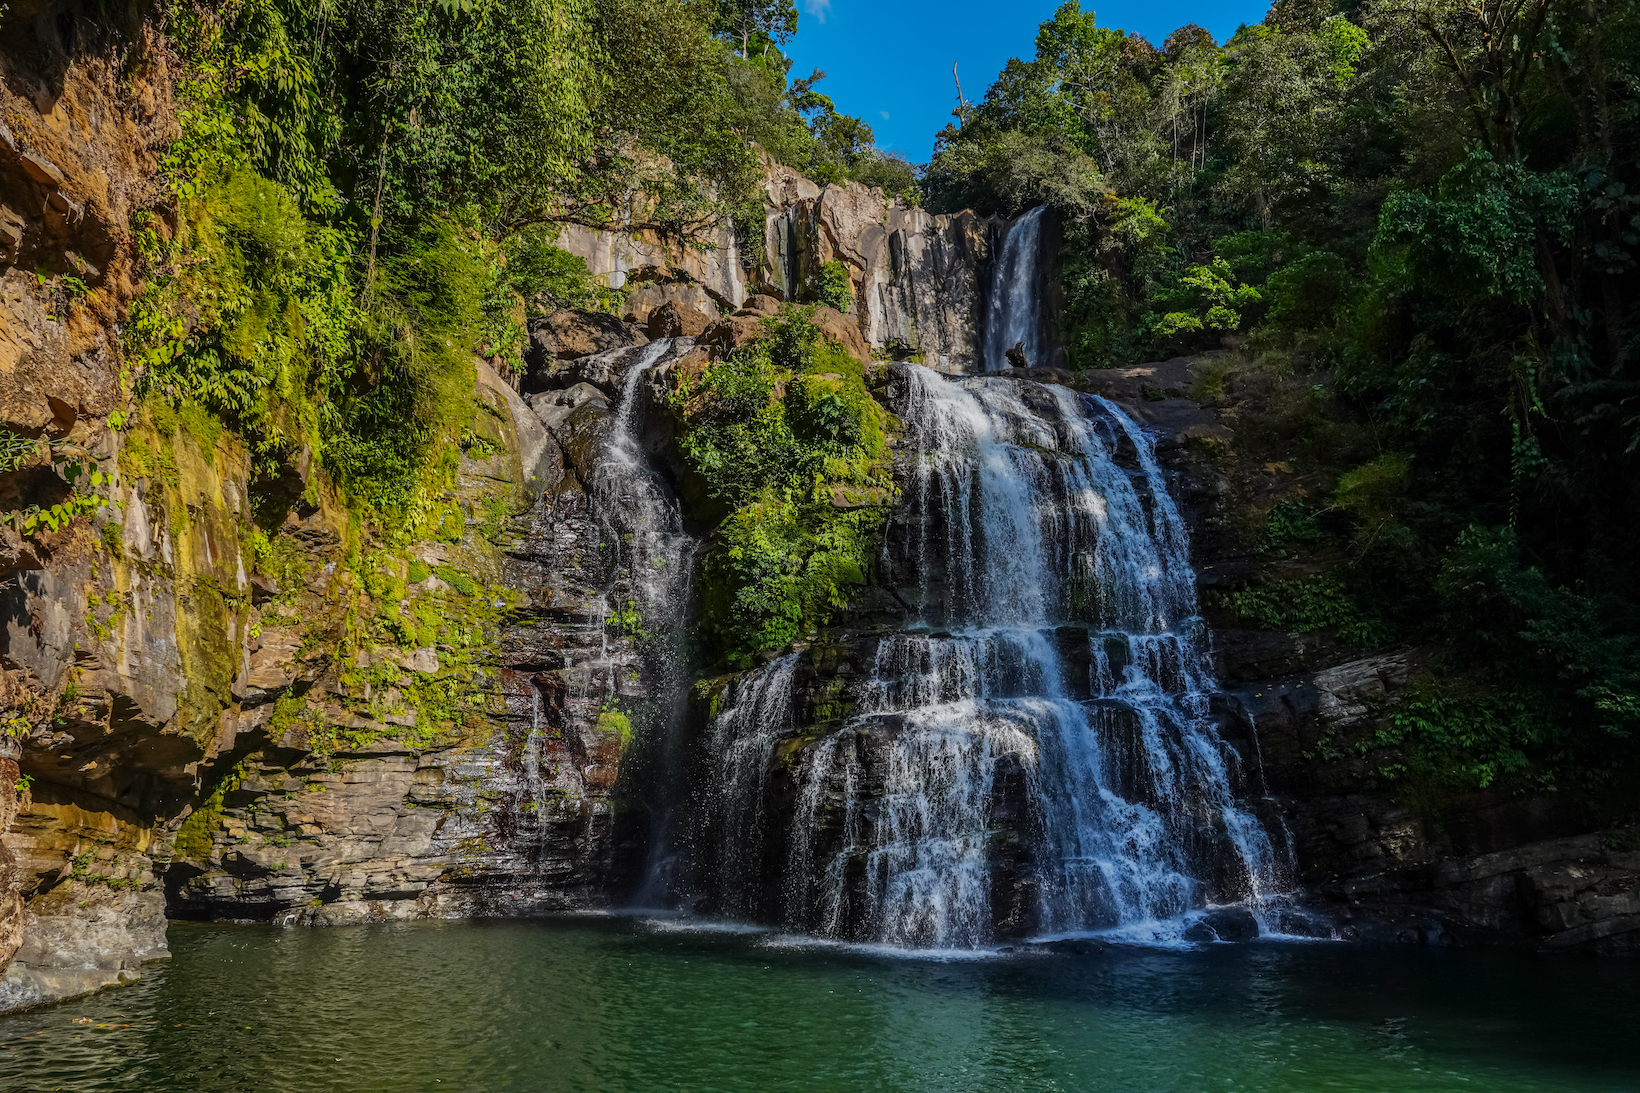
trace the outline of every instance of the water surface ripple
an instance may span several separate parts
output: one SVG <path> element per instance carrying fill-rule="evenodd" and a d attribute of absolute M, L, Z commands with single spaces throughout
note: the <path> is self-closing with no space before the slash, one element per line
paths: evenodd
<path fill-rule="evenodd" d="M 757 1093 L 846 1090 L 1148 1093 L 1214 1091 L 1575 1093 L 1640 1089 L 1640 1050 L 1632 1034 L 1640 1009 L 1640 963 L 1488 952 L 1385 951 L 1331 944 L 1215 946 L 1196 952 L 1108 949 L 1089 955 L 1014 954 L 987 960 L 945 961 L 784 944 L 768 935 L 659 929 L 632 919 L 544 922 L 421 923 L 321 930 L 175 925 L 170 938 L 175 957 L 134 987 L 0 1021 L 0 1088 L 9 1091 L 219 1091 L 397 1093 L 516 1090 L 589 1093 Z"/>

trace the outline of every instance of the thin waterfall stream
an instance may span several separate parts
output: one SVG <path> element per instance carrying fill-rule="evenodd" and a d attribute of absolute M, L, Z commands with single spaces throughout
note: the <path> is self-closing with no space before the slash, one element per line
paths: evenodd
<path fill-rule="evenodd" d="M 671 774 L 679 765 L 675 753 L 689 680 L 685 642 L 697 540 L 686 532 L 676 494 L 649 464 L 638 435 L 641 386 L 654 368 L 692 345 L 692 340 L 661 338 L 644 346 L 626 368 L 601 458 L 594 471 L 591 493 L 593 512 L 610 559 L 610 598 L 615 601 L 622 627 L 639 638 L 653 684 L 643 727 L 649 768 L 649 850 L 635 896 L 637 904 L 659 904 L 666 896 L 674 863 L 671 829 L 677 805 Z"/>
<path fill-rule="evenodd" d="M 1042 320 L 1036 268 L 1039 253 L 1042 206 L 1025 213 L 1008 228 L 1001 242 L 1000 251 L 994 264 L 987 299 L 983 360 L 987 369 L 1009 368 L 1008 352 L 1016 346 L 1020 346 L 1029 365 L 1042 365 Z"/>
<path fill-rule="evenodd" d="M 588 528 L 577 548 L 593 561 L 585 570 L 592 589 L 588 623 L 597 633 L 597 644 L 582 662 L 569 700 L 592 707 L 600 729 L 608 718 L 620 734 L 623 754 L 634 740 L 639 746 L 621 760 L 634 784 L 644 784 L 640 798 L 648 812 L 647 829 L 638 835 L 649 849 L 633 880 L 638 903 L 659 903 L 665 896 L 673 863 L 670 827 L 674 819 L 678 737 L 687 709 L 686 693 L 691 679 L 685 645 L 697 540 L 685 530 L 680 506 L 672 487 L 652 464 L 642 442 L 646 411 L 643 385 L 657 369 L 693 347 L 693 340 L 660 338 L 621 355 L 615 362 L 620 379 L 598 442 L 597 458 L 584 485 Z M 538 816 L 548 814 L 560 796 L 573 789 L 578 772 L 568 764 L 543 758 L 556 729 L 547 723 L 542 692 L 529 683 L 530 728 L 518 754 L 525 806 Z M 546 839 L 545 825 L 520 824 Z"/>

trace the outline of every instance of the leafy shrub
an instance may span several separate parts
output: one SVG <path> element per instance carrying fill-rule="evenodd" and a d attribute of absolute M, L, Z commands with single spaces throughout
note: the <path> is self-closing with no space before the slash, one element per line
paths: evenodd
<path fill-rule="evenodd" d="M 1308 330 L 1330 326 L 1345 303 L 1354 279 L 1345 261 L 1337 255 L 1324 251 L 1315 251 L 1270 274 L 1264 293 L 1269 305 L 1266 321 L 1273 328 Z"/>
<path fill-rule="evenodd" d="M 1300 501 L 1284 500 L 1274 505 L 1268 514 L 1261 548 L 1264 553 L 1281 556 L 1294 553 L 1299 549 L 1317 544 L 1325 537 L 1314 508 Z"/>
<path fill-rule="evenodd" d="M 1261 304 L 1263 298 L 1257 288 L 1239 282 L 1227 259 L 1215 258 L 1210 264 L 1189 266 L 1172 287 L 1157 295 L 1151 324 L 1152 336 L 1163 343 L 1188 343 L 1200 335 L 1215 331 L 1228 332 L 1239 329 L 1244 323 L 1244 312 Z"/>
<path fill-rule="evenodd" d="M 1552 724 L 1537 707 L 1536 695 L 1437 686 L 1431 678 L 1419 680 L 1387 711 L 1386 724 L 1373 734 L 1367 747 L 1392 750 L 1393 754 L 1379 764 L 1378 774 L 1391 782 L 1408 782 L 1424 790 L 1485 788 L 1499 779 L 1520 775 L 1533 769 L 1529 752 L 1550 741 Z M 1555 788 L 1552 773 L 1544 770 L 1537 781 L 1540 788 Z"/>
<path fill-rule="evenodd" d="M 554 245 L 556 232 L 551 225 L 532 225 L 509 238 L 502 246 L 506 261 L 504 283 L 510 290 L 519 294 L 533 313 L 542 314 L 561 308 L 618 312 L 625 301 L 625 293 L 611 288 L 590 273 L 585 260 Z"/>
<path fill-rule="evenodd" d="M 1206 597 L 1208 604 L 1225 614 L 1233 623 L 1257 629 L 1303 633 L 1329 629 L 1349 644 L 1365 648 L 1380 644 L 1387 638 L 1387 629 L 1382 621 L 1366 616 L 1339 578 L 1327 576 L 1304 580 L 1287 581 L 1268 586 L 1226 593 L 1209 591 Z"/>
<path fill-rule="evenodd" d="M 866 392 L 862 365 L 839 346 L 825 340 L 801 312 L 780 323 L 768 322 L 763 338 L 711 366 L 696 380 L 679 382 L 671 402 L 681 420 L 680 445 L 689 469 L 698 477 L 696 512 L 724 512 L 713 548 L 703 562 L 703 628 L 709 641 L 726 662 L 744 667 L 759 650 L 779 647 L 824 624 L 866 577 L 872 538 L 884 519 L 880 508 L 841 509 L 833 502 L 836 490 L 874 490 L 883 498 L 892 486 L 886 438 L 890 418 Z"/>
<path fill-rule="evenodd" d="M 820 304 L 834 308 L 840 312 L 847 313 L 853 310 L 854 298 L 852 282 L 847 266 L 838 259 L 821 264 L 813 291 L 814 299 Z"/>

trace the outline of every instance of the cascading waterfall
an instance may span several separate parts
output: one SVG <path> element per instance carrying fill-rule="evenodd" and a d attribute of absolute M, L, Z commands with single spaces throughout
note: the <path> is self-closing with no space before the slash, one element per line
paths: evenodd
<path fill-rule="evenodd" d="M 685 706 L 684 695 L 688 682 L 682 636 L 687 615 L 696 540 L 685 532 L 679 505 L 668 484 L 649 466 L 638 433 L 641 385 L 654 367 L 693 344 L 687 339 L 658 339 L 634 351 L 626 362 L 620 388 L 588 486 L 589 510 L 599 541 L 605 616 L 598 630 L 604 644 L 590 675 L 602 695 L 578 695 L 582 698 L 610 698 L 617 692 L 617 674 L 630 668 L 630 661 L 609 640 L 610 624 L 643 637 L 639 647 L 649 676 L 650 702 L 642 716 L 650 761 L 664 769 L 676 765 L 666 753 L 677 735 L 671 729 Z M 541 694 L 531 685 L 532 727 L 519 756 L 527 795 L 537 810 L 547 811 L 562 790 L 575 788 L 573 782 L 556 781 L 542 773 L 541 755 L 545 736 Z M 647 864 L 638 900 L 659 899 L 667 884 L 665 854 L 673 801 L 664 789 L 649 798 L 655 811 L 649 840 L 656 850 Z"/>
<path fill-rule="evenodd" d="M 993 266 L 985 316 L 984 367 L 994 370 L 1010 367 L 1007 352 L 1016 345 L 1022 345 L 1027 362 L 1034 366 L 1046 363 L 1041 359 L 1039 299 L 1036 289 L 1042 206 L 1027 212 L 1011 225 L 1003 236 L 999 254 Z"/>
<path fill-rule="evenodd" d="M 619 607 L 634 609 L 669 632 L 678 628 L 685 610 L 693 540 L 684 533 L 679 506 L 670 489 L 649 469 L 634 427 L 639 385 L 652 367 L 672 349 L 673 339 L 660 339 L 643 346 L 627 367 L 600 460 L 594 468 L 591 492 L 594 516 L 613 555 L 614 591 Z"/>
<path fill-rule="evenodd" d="M 1282 886 L 1270 840 L 1234 796 L 1235 759 L 1207 716 L 1214 683 L 1196 605 L 1186 532 L 1147 437 L 1110 401 L 1003 376 L 952 380 L 912 365 L 900 373 L 910 388 L 901 411 L 912 455 L 903 523 L 921 586 L 909 632 L 881 639 L 850 718 L 813 741 L 793 741 L 792 680 L 799 657 L 791 654 L 741 678 L 725 698 L 711 738 L 723 787 L 725 889 L 756 883 L 755 868 L 769 869 L 772 824 L 765 803 L 783 753 L 793 790 L 784 860 L 776 863 L 787 926 L 837 937 L 919 947 L 975 947 L 1010 934 L 1117 930 L 1144 937 L 1178 937 L 1192 908 L 1242 902 L 1270 929 Z"/>

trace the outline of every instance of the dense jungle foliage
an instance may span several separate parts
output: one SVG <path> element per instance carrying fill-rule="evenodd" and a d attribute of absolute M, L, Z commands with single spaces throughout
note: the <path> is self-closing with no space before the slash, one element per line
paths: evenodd
<path fill-rule="evenodd" d="M 220 418 L 250 444 L 263 494 L 311 456 L 367 527 L 391 540 L 426 534 L 443 518 L 432 501 L 453 473 L 472 405 L 474 353 L 516 359 L 529 314 L 564 305 L 612 307 L 620 302 L 573 257 L 553 246 L 557 225 L 625 223 L 687 241 L 761 213 L 759 148 L 819 178 L 855 177 L 901 189 L 912 185 L 911 167 L 876 152 L 869 127 L 838 112 L 815 88 L 823 73 L 795 80 L 779 47 L 796 29 L 791 3 L 730 0 L 286 0 L 160 0 L 161 29 L 179 72 L 180 135 L 164 162 L 179 214 L 138 224 L 149 287 L 133 310 L 127 332 L 128 379 L 143 399 L 199 408 Z"/>
<path fill-rule="evenodd" d="M 680 422 L 680 447 L 693 480 L 685 483 L 693 511 L 719 517 L 717 532 L 703 566 L 701 631 L 718 657 L 737 667 L 750 667 L 754 653 L 784 646 L 826 624 L 865 581 L 875 542 L 895 494 L 887 439 L 895 422 L 867 392 L 865 368 L 839 344 L 824 339 L 803 308 L 763 321 L 763 336 L 694 374 L 675 374 L 670 403 Z"/>
<path fill-rule="evenodd" d="M 1384 772 L 1434 785 L 1613 785 L 1640 755 L 1640 323 L 1640 116 L 1640 5 L 1626 0 L 1278 0 L 1264 20 L 1219 45 L 1201 27 L 1183 26 L 1161 45 L 1105 27 L 1073 1 L 1040 27 L 1033 60 L 1011 60 L 980 104 L 960 106 L 925 173 L 927 205 L 1013 214 L 1046 203 L 1064 223 L 1062 339 L 1074 367 L 1101 367 L 1227 345 L 1241 350 L 1201 395 L 1224 395 L 1224 375 L 1239 369 L 1278 391 L 1272 412 L 1238 425 L 1238 440 L 1295 466 L 1310 491 L 1270 510 L 1266 526 L 1250 535 L 1266 556 L 1322 567 L 1324 576 L 1232 593 L 1218 605 L 1243 622 L 1275 628 L 1335 628 L 1362 646 L 1430 642 L 1437 650 L 1430 678 L 1387 715 L 1380 739 L 1406 756 Z"/>

